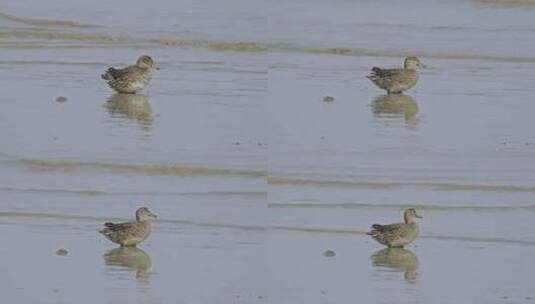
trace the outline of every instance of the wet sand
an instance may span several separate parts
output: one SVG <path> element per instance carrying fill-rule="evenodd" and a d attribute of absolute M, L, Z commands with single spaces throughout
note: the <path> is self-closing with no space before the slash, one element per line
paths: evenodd
<path fill-rule="evenodd" d="M 449 240 L 420 239 L 415 245 L 405 249 L 383 249 L 363 235 L 328 233 L 308 233 L 278 230 L 270 232 L 268 248 L 285 248 L 285 250 L 269 250 L 269 265 L 272 284 L 271 300 L 275 303 L 343 303 L 356 302 L 379 303 L 427 303 L 431 302 L 446 303 L 531 303 L 533 299 L 533 288 L 529 280 L 518 281 L 514 278 L 528 278 L 533 268 L 527 267 L 534 252 L 533 245 L 526 246 L 513 244 Z M 322 254 L 328 248 L 337 254 L 333 257 L 326 257 Z"/>
<path fill-rule="evenodd" d="M 531 41 L 533 25 L 519 9 L 473 6 L 467 3 L 413 1 L 414 11 L 388 3 L 330 3 L 293 1 L 281 7 L 272 28 L 287 42 L 301 41 L 300 52 L 274 51 L 270 54 L 269 81 L 271 132 L 269 152 L 268 203 L 270 214 L 268 245 L 272 302 L 280 303 L 532 303 L 535 291 L 529 281 L 535 265 L 531 260 L 535 247 L 533 189 L 535 174 L 531 111 L 535 70 L 530 52 L 534 50 Z M 404 54 L 418 54 L 428 68 L 423 70 L 418 85 L 404 96 L 387 96 L 364 77 L 372 66 L 395 67 L 401 65 Z M 372 224 L 399 222 L 404 208 L 415 207 L 423 216 L 420 226 L 421 237 L 403 251 L 388 252 L 364 234 Z M 519 35 L 513 44 L 504 36 L 509 30 Z M 505 19 L 501 25 L 485 23 L 499 15 Z M 334 102 L 323 102 L 323 96 L 334 96 Z M 328 250 L 335 252 L 331 258 L 323 254 Z M 373 20 L 380 11 L 382 18 Z"/>
<path fill-rule="evenodd" d="M 194 303 L 224 302 L 231 303 L 263 303 L 265 283 L 248 278 L 262 276 L 265 271 L 262 265 L 255 262 L 264 251 L 263 230 L 183 223 L 159 222 L 155 223 L 152 237 L 139 248 L 116 248 L 96 232 L 104 218 L 97 217 L 86 219 L 50 216 L 1 214 L 2 225 L 2 258 L 9 259 L 9 263 L 3 263 L 1 269 L 4 274 L 0 280 L 4 297 L 20 303 L 167 303 L 178 300 Z M 69 253 L 65 256 L 55 255 L 57 248 L 65 248 Z"/>
<path fill-rule="evenodd" d="M 0 211 L 1 243 L 0 288 L 2 302 L 19 303 L 251 303 L 263 303 L 267 299 L 264 258 L 266 217 L 266 161 L 267 142 L 263 127 L 266 81 L 266 55 L 239 42 L 253 35 L 256 21 L 243 3 L 230 15 L 216 13 L 214 5 L 158 1 L 154 7 L 158 24 L 143 17 L 148 7 L 128 2 L 129 14 L 123 15 L 124 2 L 101 6 L 51 2 L 36 15 L 23 3 L 10 3 L 0 11 L 0 45 L 3 92 L 0 119 Z M 127 66 L 141 53 L 151 54 L 161 69 L 155 72 L 149 88 L 142 95 L 115 95 L 99 77 L 110 66 Z M 150 238 L 137 249 L 119 249 L 97 232 L 105 221 L 130 221 L 139 205 L 146 205 L 159 215 Z M 230 35 L 235 26 L 244 28 L 239 35 Z"/>

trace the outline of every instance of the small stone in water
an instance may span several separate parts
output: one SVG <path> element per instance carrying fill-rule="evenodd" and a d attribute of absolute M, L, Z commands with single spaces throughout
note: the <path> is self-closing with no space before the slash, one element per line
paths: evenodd
<path fill-rule="evenodd" d="M 334 97 L 330 96 L 325 96 L 323 99 L 324 102 L 332 102 L 334 101 Z"/>
<path fill-rule="evenodd" d="M 333 251 L 331 250 L 327 250 L 322 254 L 326 257 L 332 257 L 336 255 L 337 254 Z"/>
<path fill-rule="evenodd" d="M 56 251 L 56 255 L 60 256 L 64 256 L 68 255 L 68 251 L 65 249 L 59 249 Z"/>
<path fill-rule="evenodd" d="M 67 101 L 67 98 L 63 96 L 60 96 L 56 98 L 56 102 L 62 103 Z"/>

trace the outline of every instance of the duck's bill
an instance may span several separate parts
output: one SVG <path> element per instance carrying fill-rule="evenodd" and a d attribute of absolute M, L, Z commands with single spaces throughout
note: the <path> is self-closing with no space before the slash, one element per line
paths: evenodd
<path fill-rule="evenodd" d="M 160 67 L 154 67 L 155 70 L 160 70 Z"/>
<path fill-rule="evenodd" d="M 157 215 L 152 213 L 151 212 L 151 217 L 155 219 L 157 218 Z"/>
<path fill-rule="evenodd" d="M 427 68 L 428 66 L 424 64 L 420 64 L 422 68 Z"/>
<path fill-rule="evenodd" d="M 423 218 L 421 215 L 415 214 L 416 217 L 421 219 L 422 218 Z"/>

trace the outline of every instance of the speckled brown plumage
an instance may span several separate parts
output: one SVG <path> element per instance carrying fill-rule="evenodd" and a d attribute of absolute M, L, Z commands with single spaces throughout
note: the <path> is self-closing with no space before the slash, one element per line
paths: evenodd
<path fill-rule="evenodd" d="M 384 69 L 377 67 L 373 67 L 370 74 L 366 77 L 369 79 L 378 87 L 385 90 L 390 94 L 397 94 L 410 89 L 415 86 L 419 78 L 419 69 L 423 66 L 417 57 L 406 57 L 403 69 Z"/>
<path fill-rule="evenodd" d="M 105 223 L 103 229 L 99 231 L 102 234 L 109 240 L 122 246 L 135 246 L 148 238 L 151 232 L 151 221 L 157 216 L 150 212 L 145 206 L 136 210 L 136 222 L 117 223 L 117 224 L 109 222 Z"/>
<path fill-rule="evenodd" d="M 152 77 L 152 70 L 154 66 L 154 62 L 150 56 L 144 55 L 137 60 L 136 64 L 122 69 L 118 69 L 111 67 L 103 74 L 101 75 L 102 79 L 106 80 L 107 84 L 118 93 L 125 93 L 134 94 L 144 89 L 149 83 Z"/>
<path fill-rule="evenodd" d="M 367 233 L 378 242 L 388 247 L 401 247 L 401 248 L 415 240 L 418 236 L 419 230 L 416 218 L 421 218 L 412 207 L 404 211 L 404 218 L 405 222 L 386 225 L 374 224 L 371 231 Z"/>

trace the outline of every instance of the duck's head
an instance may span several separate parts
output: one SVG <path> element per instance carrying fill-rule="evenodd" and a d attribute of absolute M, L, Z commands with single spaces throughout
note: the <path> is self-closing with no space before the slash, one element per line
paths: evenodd
<path fill-rule="evenodd" d="M 136 63 L 136 66 L 143 69 L 152 69 L 154 66 L 154 62 L 152 58 L 150 56 L 146 55 L 143 55 L 139 57 Z"/>
<path fill-rule="evenodd" d="M 136 210 L 136 220 L 139 222 L 150 221 L 157 218 L 157 216 L 150 211 L 147 207 L 142 207 Z"/>
<path fill-rule="evenodd" d="M 404 211 L 404 219 L 406 224 L 416 223 L 416 218 L 422 218 L 421 216 L 417 214 L 415 209 L 413 208 L 409 208 Z"/>
<path fill-rule="evenodd" d="M 406 57 L 404 64 L 404 68 L 407 69 L 418 70 L 421 68 L 425 68 L 425 65 L 421 64 L 421 63 L 417 57 L 413 56 L 408 56 L 410 57 Z"/>

